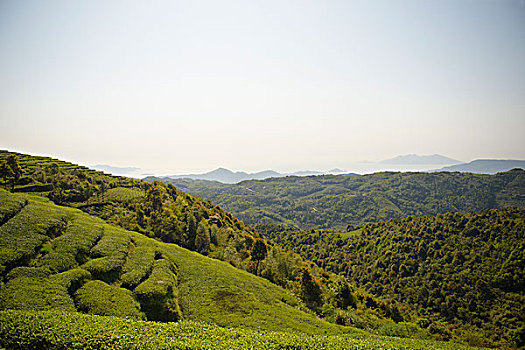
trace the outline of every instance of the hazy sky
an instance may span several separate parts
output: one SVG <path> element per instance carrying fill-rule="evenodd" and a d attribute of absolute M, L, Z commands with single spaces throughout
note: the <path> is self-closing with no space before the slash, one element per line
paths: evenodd
<path fill-rule="evenodd" d="M 525 0 L 306 1 L 194 1 L 0 1 L 0 148 L 47 155 L 86 164 L 110 164 L 116 166 L 134 166 L 165 173 L 181 173 L 208 170 L 221 166 L 236 170 L 256 171 L 269 168 L 280 171 L 340 168 L 351 170 L 351 163 L 363 160 L 379 160 L 406 153 L 441 154 L 466 161 L 478 158 L 525 158 Z"/>

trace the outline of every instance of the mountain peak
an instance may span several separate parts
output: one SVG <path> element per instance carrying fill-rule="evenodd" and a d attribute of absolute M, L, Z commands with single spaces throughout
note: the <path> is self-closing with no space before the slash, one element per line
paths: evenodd
<path fill-rule="evenodd" d="M 457 164 L 462 162 L 439 154 L 427 155 L 408 154 L 406 155 L 400 155 L 393 158 L 388 159 L 378 162 L 384 164 L 409 165 L 444 165 Z"/>

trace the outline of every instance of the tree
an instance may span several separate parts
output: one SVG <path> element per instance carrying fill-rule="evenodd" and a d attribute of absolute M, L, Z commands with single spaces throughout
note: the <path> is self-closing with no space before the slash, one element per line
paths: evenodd
<path fill-rule="evenodd" d="M 259 238 L 260 239 L 257 239 L 253 245 L 251 256 L 251 260 L 256 262 L 256 275 L 258 275 L 258 273 L 259 265 L 260 261 L 265 259 L 267 255 L 267 249 L 266 245 L 263 240 Z"/>
<path fill-rule="evenodd" d="M 14 181 L 14 173 L 9 165 L 4 161 L 0 167 L 0 175 L 5 183 L 6 191 L 8 188 L 8 186 L 10 182 Z"/>
<path fill-rule="evenodd" d="M 57 163 L 53 163 L 45 167 L 45 173 L 47 176 L 51 176 L 53 184 L 54 183 L 56 183 L 56 178 L 57 176 L 60 172 L 60 168 Z"/>
<path fill-rule="evenodd" d="M 193 247 L 194 249 L 196 234 L 197 228 L 197 224 L 196 219 L 194 215 L 190 213 L 187 217 L 186 222 L 186 227 L 188 239 L 188 248 L 192 249 Z"/>
<path fill-rule="evenodd" d="M 162 208 L 162 191 L 159 186 L 154 185 L 148 189 L 146 196 L 148 201 L 151 202 L 152 207 L 154 211 L 160 211 Z"/>
<path fill-rule="evenodd" d="M 197 251 L 201 253 L 206 255 L 209 253 L 210 249 L 210 233 L 208 227 L 203 219 L 199 223 L 196 233 L 195 240 L 195 247 Z"/>
<path fill-rule="evenodd" d="M 321 304 L 321 288 L 318 282 L 312 276 L 309 269 L 305 267 L 303 267 L 302 271 L 300 288 L 301 296 L 306 305 L 311 308 L 314 309 L 318 308 Z"/>
<path fill-rule="evenodd" d="M 2 166 L 2 178 L 6 174 L 4 181 L 8 178 L 11 183 L 11 191 L 14 191 L 14 187 L 19 180 L 23 172 L 23 171 L 18 162 L 18 157 L 15 155 L 9 155 Z M 11 172 L 8 171 L 10 170 L 5 168 L 7 167 L 10 168 Z M 6 167 L 4 167 L 5 163 Z"/>
<path fill-rule="evenodd" d="M 100 199 L 106 191 L 107 189 L 105 182 L 102 182 L 99 186 L 97 190 L 97 197 L 99 198 L 99 202 L 101 199 Z"/>

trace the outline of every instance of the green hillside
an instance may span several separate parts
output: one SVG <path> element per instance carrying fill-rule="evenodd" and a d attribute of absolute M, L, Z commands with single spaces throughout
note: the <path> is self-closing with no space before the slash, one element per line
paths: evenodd
<path fill-rule="evenodd" d="M 291 332 L 287 335 L 260 334 L 261 338 L 285 348 L 289 340 L 298 344 L 288 348 L 316 348 L 316 340 L 298 334 L 346 336 L 326 340 L 327 348 L 339 348 L 334 344 L 352 344 L 358 336 L 360 344 L 395 344 L 400 348 L 428 348 L 444 346 L 413 340 L 381 340 L 351 326 L 368 330 L 376 334 L 424 339 L 451 339 L 445 334 L 431 331 L 440 325 L 421 314 L 416 308 L 400 301 L 377 297 L 348 283 L 344 277 L 331 274 L 307 260 L 260 237 L 258 232 L 210 202 L 193 197 L 169 185 L 116 177 L 55 159 L 0 152 L 0 160 L 12 161 L 17 155 L 20 166 L 17 176 L 6 176 L 0 184 L 15 192 L 0 191 L 0 310 L 19 310 L 1 313 L 9 319 L 9 327 L 3 329 L 7 345 L 23 336 L 34 342 L 59 342 L 63 348 L 71 347 L 70 338 L 49 340 L 49 333 L 39 334 L 40 327 L 20 320 L 34 317 L 51 328 L 65 329 L 56 312 L 69 319 L 87 320 L 81 314 L 124 317 L 134 323 L 130 327 L 142 327 L 144 321 L 210 322 L 221 327 L 239 327 L 276 332 Z M 107 336 L 105 318 L 91 318 L 93 330 Z M 202 334 L 193 334 L 188 344 L 206 343 Z M 217 327 L 216 336 L 229 338 L 234 332 Z M 158 325 L 146 331 L 178 330 Z M 254 343 L 252 331 L 243 330 Z M 27 337 L 27 332 L 38 334 L 34 338 Z"/>
<path fill-rule="evenodd" d="M 360 349 L 367 350 L 385 349 L 414 350 L 438 349 L 440 350 L 473 349 L 468 347 L 450 343 L 376 336 L 368 334 L 356 334 L 351 336 L 319 335 L 308 335 L 301 333 L 270 332 L 262 330 L 253 330 L 241 328 L 224 328 L 208 323 L 185 321 L 174 323 L 162 323 L 138 321 L 113 317 L 106 317 L 60 312 L 37 312 L 12 310 L 14 311 L 0 311 L 0 345 L 12 349 L 112 349 L 134 349 L 138 350 L 147 349 L 155 350 L 162 349 L 222 349 L 226 350 L 237 349 L 269 350 L 274 349 L 315 350 L 319 349 L 332 350 Z"/>
<path fill-rule="evenodd" d="M 377 329 L 385 323 L 408 321 L 413 319 L 413 310 L 386 302 L 377 302 L 374 309 L 368 307 L 364 301 L 372 296 L 349 285 L 343 278 L 330 274 L 295 254 L 283 250 L 268 241 L 261 239 L 252 227 L 246 225 L 216 205 L 191 196 L 178 190 L 174 186 L 160 183 L 149 183 L 106 174 L 70 163 L 44 157 L 37 157 L 9 152 L 0 152 L 0 158 L 19 170 L 19 178 L 4 178 L 4 186 L 15 192 L 30 193 L 51 199 L 56 204 L 76 208 L 123 228 L 166 243 L 172 243 L 228 263 L 251 274 L 258 275 L 299 297 L 308 309 L 335 324 L 339 310 L 352 306 L 355 312 L 356 326 L 365 329 Z M 122 285 L 127 288 L 135 287 L 140 280 L 140 266 L 151 266 L 155 252 L 145 247 L 130 251 L 131 263 L 123 268 Z M 235 306 L 238 290 L 233 293 L 227 292 L 207 296 Z M 120 252 L 109 260 L 113 265 L 121 260 L 125 250 Z M 16 203 L 8 205 L 6 220 L 10 217 L 9 208 L 17 208 Z M 250 305 L 241 306 L 241 310 L 249 310 Z M 201 288 L 202 284 L 196 283 L 191 288 Z M 101 263 L 91 263 L 90 267 L 95 268 Z M 98 288 L 95 283 L 85 288 Z M 58 252 L 51 256 L 62 256 L 62 252 Z M 397 313 L 401 310 L 404 316 Z M 242 294 L 249 298 L 250 294 Z M 213 308 L 215 304 L 207 306 Z"/>
<path fill-rule="evenodd" d="M 428 319 L 436 321 L 429 330 L 473 344 L 496 346 L 525 346 L 525 209 L 492 210 L 469 214 L 450 213 L 435 216 L 403 218 L 356 227 L 353 232 L 322 231 L 280 231 L 279 227 L 264 225 L 259 227 L 266 235 L 286 248 L 297 252 L 328 270 L 343 274 L 373 294 L 388 299 L 398 300 L 417 306 Z M 440 328 L 438 322 L 444 322 Z"/>
<path fill-rule="evenodd" d="M 468 212 L 494 208 L 525 207 L 525 170 L 513 170 L 508 172 L 491 175 L 460 173 L 407 173 L 385 172 L 366 175 L 333 175 L 274 178 L 263 180 L 251 180 L 232 185 L 213 182 L 163 178 L 159 180 L 174 184 L 178 188 L 190 194 L 213 202 L 223 207 L 248 224 L 273 223 L 303 229 L 313 228 L 324 229 L 345 229 L 348 224 L 359 225 L 368 222 L 375 222 L 413 215 L 419 216 L 450 212 Z"/>
<path fill-rule="evenodd" d="M 241 326 L 279 331 L 299 331 L 311 334 L 327 332 L 333 334 L 356 331 L 318 320 L 315 316 L 301 311 L 296 307 L 301 302 L 291 294 L 261 278 L 240 270 L 220 261 L 211 259 L 172 244 L 161 243 L 139 234 L 110 225 L 74 209 L 59 207 L 39 197 L 12 194 L 0 189 L 0 201 L 3 212 L 11 210 L 11 218 L 0 227 L 0 260 L 3 282 L 0 291 L 0 309 L 78 311 L 99 315 L 128 317 L 133 319 L 175 321 L 181 319 L 208 321 L 224 326 Z"/>
<path fill-rule="evenodd" d="M 154 349 L 167 348 L 201 349 L 211 345 L 215 348 L 272 348 L 315 349 L 321 346 L 327 349 L 341 349 L 351 346 L 371 349 L 380 346 L 404 349 L 461 348 L 455 345 L 416 340 L 377 337 L 352 328 L 328 323 L 298 308 L 300 301 L 291 294 L 262 278 L 172 244 L 160 242 L 106 223 L 75 209 L 56 206 L 42 197 L 11 193 L 0 189 L 0 211 L 5 219 L 0 227 L 0 264 L 2 279 L 0 286 L 0 323 L 0 345 L 12 349 L 40 348 L 61 349 L 94 347 L 112 349 L 142 348 L 146 342 Z M 144 323 L 145 320 L 184 321 L 177 324 Z M 105 317 L 85 316 L 77 312 Z M 219 327 L 243 327 L 237 330 Z M 195 323 L 190 320 L 212 323 Z"/>

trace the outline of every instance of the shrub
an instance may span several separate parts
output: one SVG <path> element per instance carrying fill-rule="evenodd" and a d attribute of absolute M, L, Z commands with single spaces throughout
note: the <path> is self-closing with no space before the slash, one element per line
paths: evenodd
<path fill-rule="evenodd" d="M 20 212 L 23 207 L 27 204 L 27 198 L 20 196 L 13 195 L 6 191 L 0 188 L 0 201 L 2 204 L 0 207 L 0 226 L 6 222 Z"/>
<path fill-rule="evenodd" d="M 102 237 L 102 227 L 93 224 L 93 220 L 82 215 L 77 215 L 72 218 L 71 224 L 68 228 L 65 234 L 52 241 L 53 251 L 41 258 L 39 264 L 46 266 L 56 272 L 62 272 L 76 267 L 80 264 L 84 263 L 92 247 Z"/>
<path fill-rule="evenodd" d="M 11 270 L 6 276 L 6 280 L 10 280 L 22 277 L 26 277 L 34 279 L 40 279 L 45 278 L 51 275 L 51 271 L 46 267 L 30 267 L 20 266 L 22 267 L 17 267 Z"/>
<path fill-rule="evenodd" d="M 122 274 L 121 278 L 122 286 L 128 288 L 134 288 L 144 280 L 152 270 L 153 265 L 156 253 L 155 247 L 145 246 L 146 247 L 139 246 L 131 251 L 125 264 L 122 269 Z"/>
<path fill-rule="evenodd" d="M 140 306 L 133 298 L 131 291 L 114 286 L 109 285 L 101 281 L 90 281 L 75 292 L 75 301 L 79 310 L 87 313 L 106 316 L 111 316 L 128 317 L 138 319 L 143 319 L 144 315 L 140 311 Z"/>
<path fill-rule="evenodd" d="M 181 318 L 181 313 L 178 301 L 178 296 L 176 268 L 169 260 L 163 259 L 155 261 L 152 272 L 148 279 L 135 288 L 134 293 L 141 306 L 142 311 L 147 315 L 148 320 L 163 321 L 175 321 Z"/>
<path fill-rule="evenodd" d="M 53 235 L 62 233 L 55 228 L 62 225 L 65 210 L 64 210 L 44 202 L 29 202 L 17 215 L 0 227 L 0 264 L 4 269 L 8 269 L 17 265 L 27 265 L 30 259 L 36 255 L 39 247 L 45 242 L 49 240 L 48 233 Z"/>
<path fill-rule="evenodd" d="M 94 257 L 102 257 L 112 255 L 126 255 L 128 251 L 131 241 L 129 237 L 125 234 L 123 230 L 108 225 L 104 225 L 104 233 L 102 237 L 98 243 L 91 250 L 91 255 Z"/>
<path fill-rule="evenodd" d="M 69 294 L 86 281 L 90 276 L 89 272 L 79 269 L 72 270 L 59 274 L 46 276 L 47 273 L 45 268 L 39 268 L 19 267 L 10 272 L 9 276 L 10 278 L 0 291 L 0 309 L 15 309 L 38 310 L 58 309 L 68 311 L 76 311 L 73 301 Z"/>
<path fill-rule="evenodd" d="M 114 255 L 95 259 L 89 261 L 83 265 L 81 267 L 91 273 L 94 279 L 99 279 L 108 283 L 112 283 L 118 280 L 122 267 L 125 262 L 125 255 Z"/>

